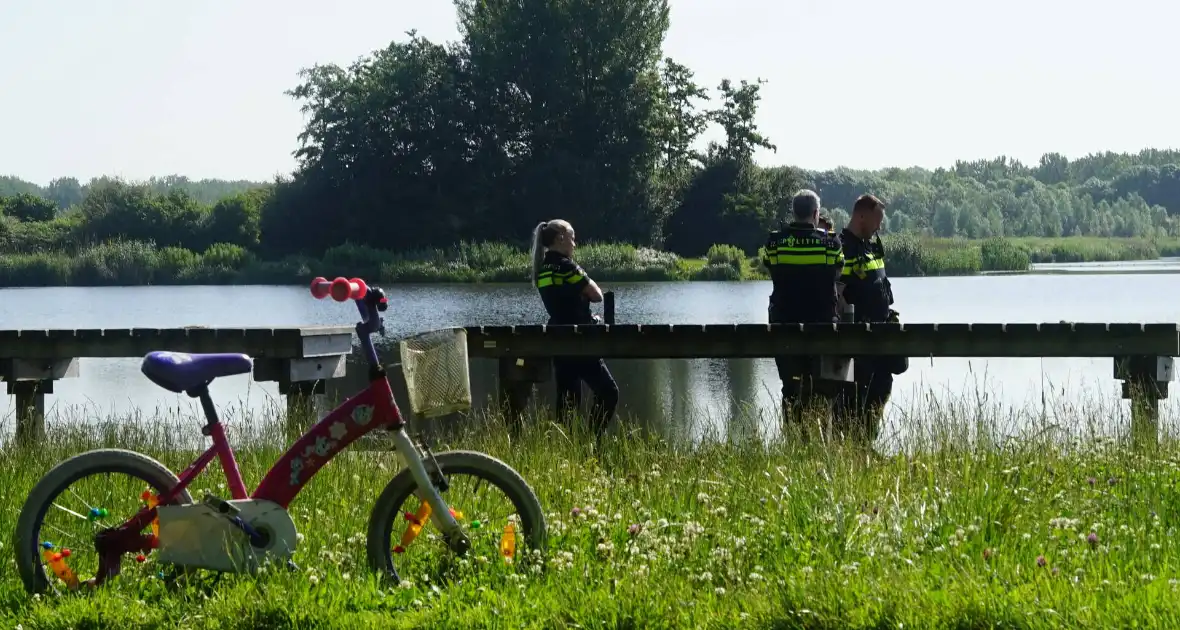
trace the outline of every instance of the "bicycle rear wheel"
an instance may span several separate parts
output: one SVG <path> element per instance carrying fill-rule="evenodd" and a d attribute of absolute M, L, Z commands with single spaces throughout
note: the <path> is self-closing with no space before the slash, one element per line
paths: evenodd
<path fill-rule="evenodd" d="M 471 550 L 466 554 L 487 560 L 491 556 L 510 557 L 515 562 L 533 550 L 544 551 L 547 538 L 546 525 L 540 503 L 534 492 L 517 472 L 500 460 L 482 453 L 471 451 L 451 451 L 434 455 L 449 488 L 441 494 L 472 541 Z M 450 551 L 427 518 L 422 519 L 420 532 L 408 541 L 406 531 L 414 529 L 415 521 L 429 505 L 417 496 L 417 485 L 409 470 L 405 468 L 389 482 L 374 505 L 369 522 L 367 548 L 369 563 L 372 569 L 395 581 L 401 581 L 394 563 L 413 564 L 438 552 L 449 555 Z M 485 483 L 502 492 L 509 506 L 499 509 L 477 492 Z M 469 494 L 456 482 L 461 478 L 474 480 L 477 489 Z M 411 548 L 418 554 L 410 554 Z"/>
<path fill-rule="evenodd" d="M 19 515 L 13 541 L 18 571 L 27 591 L 33 594 L 59 590 L 60 585 L 72 590 L 85 583 L 102 584 L 111 564 L 121 562 L 120 554 L 90 562 L 81 554 L 97 552 L 95 541 L 99 531 L 115 527 L 131 518 L 141 508 L 140 491 L 148 490 L 158 495 L 175 487 L 180 482 L 175 474 L 155 459 L 136 452 L 120 449 L 101 449 L 80 454 L 61 462 L 42 477 L 32 489 Z M 52 579 L 46 568 L 45 550 L 68 549 L 71 543 L 76 548 L 65 558 L 73 564 L 68 573 L 72 578 Z M 74 484 L 90 477 L 107 474 L 125 475 L 137 480 L 121 490 L 109 477 L 90 492 L 73 488 Z M 172 505 L 192 503 L 191 496 L 186 490 L 177 496 Z M 45 524 L 51 507 L 55 507 L 54 516 L 63 515 L 63 522 Z"/>

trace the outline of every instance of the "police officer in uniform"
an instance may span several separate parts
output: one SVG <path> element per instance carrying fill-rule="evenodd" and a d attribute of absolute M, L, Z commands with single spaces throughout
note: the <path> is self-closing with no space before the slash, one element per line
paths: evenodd
<path fill-rule="evenodd" d="M 836 236 L 819 227 L 820 199 L 814 191 L 802 190 L 792 198 L 792 221 L 781 229 L 770 232 L 763 261 L 774 283 L 768 311 L 770 323 L 831 323 L 839 319 L 836 288 L 844 262 L 841 245 Z M 793 422 L 801 421 L 801 412 L 812 403 L 811 366 L 814 357 L 783 356 L 774 358 L 782 385 L 784 419 Z"/>
<path fill-rule="evenodd" d="M 845 262 L 842 273 L 843 300 L 853 306 L 856 321 L 873 323 L 899 322 L 898 313 L 891 309 L 894 299 L 885 266 L 885 252 L 878 233 L 884 218 L 885 204 L 878 198 L 867 193 L 856 200 L 848 225 L 840 234 Z M 908 370 L 908 357 L 863 356 L 854 358 L 854 378 L 856 386 L 854 392 L 841 398 L 837 405 L 837 417 L 843 431 L 871 443 L 877 436 L 885 405 L 891 394 L 894 376 Z"/>
<path fill-rule="evenodd" d="M 532 252 L 532 278 L 549 316 L 548 325 L 593 325 L 601 320 L 590 312 L 590 303 L 603 301 L 603 291 L 572 258 L 575 246 L 575 231 L 568 222 L 558 219 L 538 224 L 534 230 Z M 557 388 L 559 418 L 567 422 L 568 410 L 580 406 L 582 382 L 586 383 L 595 395 L 590 420 L 596 433 L 601 434 L 614 416 L 619 400 L 619 389 L 603 358 L 569 357 L 555 357 L 553 361 L 554 375 Z"/>

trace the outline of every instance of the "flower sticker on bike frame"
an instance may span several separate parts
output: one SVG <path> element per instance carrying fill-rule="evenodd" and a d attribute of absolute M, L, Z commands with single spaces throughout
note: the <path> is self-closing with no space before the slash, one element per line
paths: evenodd
<path fill-rule="evenodd" d="M 304 463 L 303 459 L 300 457 L 294 457 L 290 463 L 291 468 L 290 483 L 291 486 L 298 485 L 300 476 Z"/>
<path fill-rule="evenodd" d="M 352 418 L 355 423 L 360 426 L 366 426 L 372 419 L 373 409 L 372 405 L 359 405 L 352 411 Z"/>

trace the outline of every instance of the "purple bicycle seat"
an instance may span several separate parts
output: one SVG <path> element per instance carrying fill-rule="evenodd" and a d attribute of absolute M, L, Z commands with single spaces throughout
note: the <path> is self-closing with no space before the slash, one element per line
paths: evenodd
<path fill-rule="evenodd" d="M 252 369 L 252 359 L 244 354 L 225 353 L 209 354 L 194 354 L 164 351 L 158 351 L 147 354 L 141 365 L 141 370 L 146 377 L 156 384 L 170 391 L 177 393 L 187 392 L 206 385 L 219 377 L 249 373 Z"/>

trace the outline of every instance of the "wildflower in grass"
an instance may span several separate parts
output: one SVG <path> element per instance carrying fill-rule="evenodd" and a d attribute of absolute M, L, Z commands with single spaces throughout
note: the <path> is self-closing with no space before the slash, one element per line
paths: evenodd
<path fill-rule="evenodd" d="M 1080 520 L 1063 517 L 1057 517 L 1050 520 L 1050 528 L 1073 530 L 1080 524 Z"/>
<path fill-rule="evenodd" d="M 642 529 L 641 525 L 637 523 L 634 523 L 629 526 L 627 531 L 629 535 L 634 536 L 638 535 Z"/>
<path fill-rule="evenodd" d="M 1092 531 L 1089 534 L 1086 539 L 1092 548 L 1096 548 L 1099 542 L 1099 539 L 1097 533 Z"/>
<path fill-rule="evenodd" d="M 1036 559 L 1036 563 L 1038 567 L 1046 567 L 1047 561 L 1044 555 L 1038 555 Z"/>

